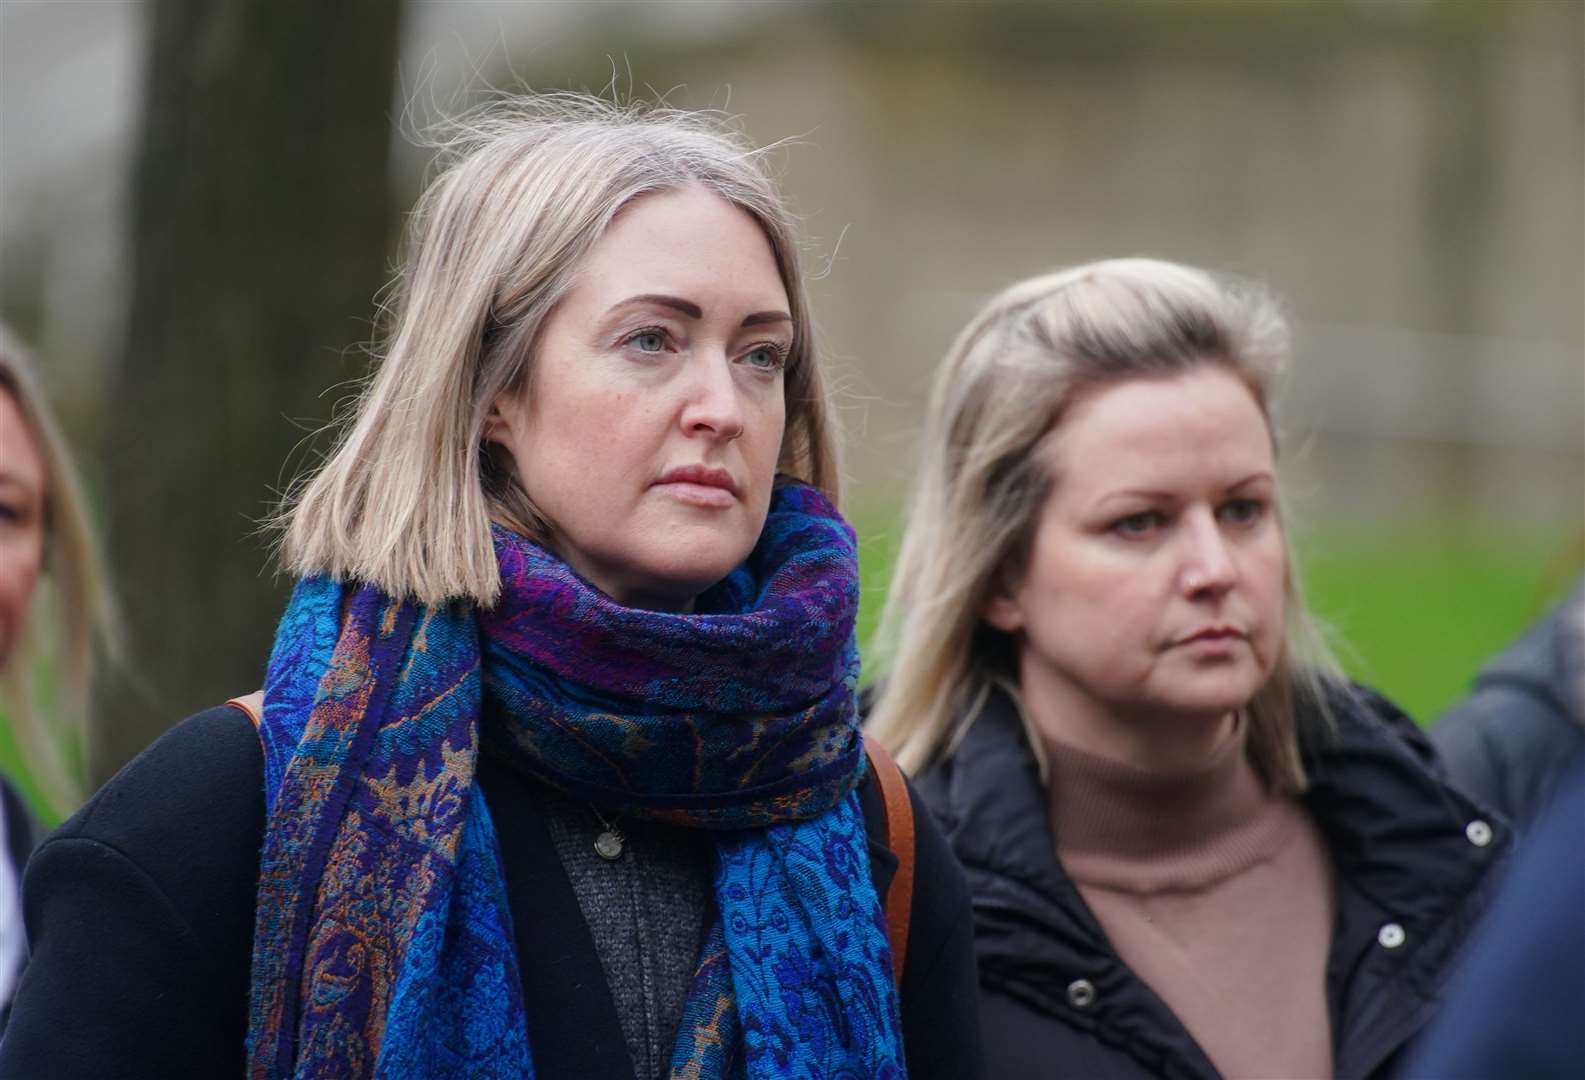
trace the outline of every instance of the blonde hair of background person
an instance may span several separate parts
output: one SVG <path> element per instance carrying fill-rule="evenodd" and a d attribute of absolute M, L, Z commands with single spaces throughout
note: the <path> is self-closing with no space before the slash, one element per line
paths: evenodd
<path fill-rule="evenodd" d="M 34 373 L 32 357 L 9 331 L 0 325 L 0 389 L 16 404 L 25 428 L 43 462 L 43 550 L 40 586 L 7 655 L 0 655 L 0 703 L 32 779 L 57 811 L 69 809 L 81 795 L 79 768 L 86 735 L 86 720 L 97 654 L 113 643 L 113 608 L 102 558 L 93 532 L 87 502 L 67 445 L 46 403 Z M 47 704 L 42 701 L 40 682 L 48 682 L 56 690 Z"/>
<path fill-rule="evenodd" d="M 817 354 L 791 219 L 759 163 L 769 148 L 749 149 L 724 138 L 711 115 L 666 109 L 648 110 L 642 125 L 612 123 L 623 111 L 613 104 L 601 118 L 585 95 L 551 95 L 491 106 L 439 145 L 440 178 L 428 188 L 411 216 L 409 257 L 390 310 L 399 313 L 378 372 L 364 391 L 342 440 L 323 468 L 296 493 L 282 515 L 284 563 L 293 575 L 320 573 L 373 583 L 389 594 L 431 603 L 462 596 L 490 606 L 501 588 L 489 530 L 491 520 L 544 543 L 549 526 L 484 435 L 492 403 L 508 392 L 532 388 L 532 360 L 546 318 L 573 285 L 584 258 L 621 209 L 642 195 L 694 182 L 752 215 L 769 239 L 798 333 L 786 365 L 786 432 L 778 470 L 810 483 L 837 502 L 839 479 L 837 432 Z M 665 131 L 665 152 L 653 146 L 654 131 Z M 598 174 L 579 164 L 591 159 L 606 164 Z"/>
<path fill-rule="evenodd" d="M 1067 269 L 1015 284 L 989 303 L 951 346 L 935 378 L 923 437 L 918 479 L 877 640 L 884 686 L 866 730 L 892 750 L 905 770 L 916 774 L 953 746 L 996 686 L 1018 701 L 1016 653 L 1005 636 L 983 623 L 984 607 L 1005 584 L 1020 578 L 1041 510 L 1053 480 L 1038 448 L 1074 396 L 1086 389 L 1136 378 L 1169 376 L 1207 364 L 1223 365 L 1250 388 L 1270 424 L 1271 389 L 1288 356 L 1287 326 L 1274 302 L 1256 287 L 1224 282 L 1194 268 L 1150 259 L 1120 259 Z M 1283 655 L 1250 706 L 1250 754 L 1255 767 L 1275 792 L 1294 792 L 1305 787 L 1296 720 L 1302 702 L 1328 713 L 1322 680 L 1337 669 L 1301 598 L 1290 547 L 1286 588 L 1287 631 Z M 1176 309 L 1200 311 L 1221 331 L 1224 347 L 1188 340 L 1172 353 L 1144 351 L 1139 343 L 1179 338 Z M 1031 735 L 1030 744 L 1043 765 L 1043 741 Z"/>

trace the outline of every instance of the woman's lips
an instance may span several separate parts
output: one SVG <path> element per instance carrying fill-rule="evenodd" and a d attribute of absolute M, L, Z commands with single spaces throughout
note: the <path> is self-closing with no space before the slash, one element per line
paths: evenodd
<path fill-rule="evenodd" d="M 1240 631 L 1231 627 L 1220 626 L 1201 629 L 1182 640 L 1188 642 L 1205 639 L 1234 638 L 1241 638 L 1245 635 Z"/>
<path fill-rule="evenodd" d="M 736 502 L 736 484 L 728 470 L 697 465 L 692 465 L 673 469 L 664 474 L 654 486 L 666 494 L 686 504 L 709 509 L 726 509 Z"/>
<path fill-rule="evenodd" d="M 1230 652 L 1248 638 L 1244 632 L 1235 628 L 1223 626 L 1205 628 L 1194 632 L 1180 639 L 1174 643 L 1176 647 L 1186 648 L 1198 654 L 1220 654 Z"/>

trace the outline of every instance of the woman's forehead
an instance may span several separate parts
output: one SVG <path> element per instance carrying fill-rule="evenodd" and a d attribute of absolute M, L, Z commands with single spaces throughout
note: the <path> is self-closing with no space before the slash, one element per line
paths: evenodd
<path fill-rule="evenodd" d="M 698 184 L 639 196 L 618 214 L 590 249 L 579 269 L 575 291 L 608 303 L 627 296 L 650 294 L 679 296 L 703 307 L 697 293 L 750 306 L 787 308 L 787 295 L 774 249 L 760 222 L 750 212 Z"/>
<path fill-rule="evenodd" d="M 1173 377 L 1132 379 L 1092 389 L 1070 404 L 1039 449 L 1066 487 L 1091 490 L 1137 484 L 1231 483 L 1253 473 L 1275 470 L 1268 420 L 1251 391 L 1234 373 L 1209 365 Z"/>

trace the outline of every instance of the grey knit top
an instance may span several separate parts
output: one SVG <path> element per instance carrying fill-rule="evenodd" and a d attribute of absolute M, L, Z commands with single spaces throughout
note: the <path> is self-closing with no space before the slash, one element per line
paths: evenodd
<path fill-rule="evenodd" d="M 616 1009 L 637 1079 L 666 1077 L 683 1006 L 696 969 L 707 918 L 712 910 L 713 845 L 703 831 L 606 816 L 623 834 L 622 853 L 613 860 L 596 853 L 595 840 L 606 828 L 589 805 L 558 796 L 547 796 L 545 807 L 550 834 L 591 933 Z"/>

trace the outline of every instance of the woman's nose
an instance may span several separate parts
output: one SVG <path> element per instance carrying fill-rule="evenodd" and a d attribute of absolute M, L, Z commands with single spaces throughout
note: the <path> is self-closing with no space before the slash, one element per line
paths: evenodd
<path fill-rule="evenodd" d="M 711 435 L 724 441 L 734 439 L 743 433 L 744 411 L 740 390 L 733 376 L 730 358 L 715 356 L 697 360 L 693 377 L 689 382 L 681 419 L 684 431 L 691 435 Z"/>
<path fill-rule="evenodd" d="M 1182 564 L 1180 581 L 1185 593 L 1192 596 L 1225 592 L 1237 581 L 1237 568 L 1226 537 L 1220 528 L 1214 513 L 1188 515 L 1185 557 Z"/>

